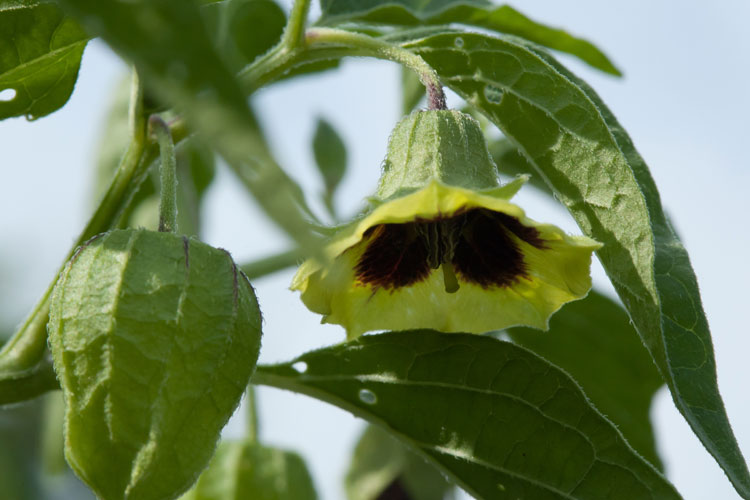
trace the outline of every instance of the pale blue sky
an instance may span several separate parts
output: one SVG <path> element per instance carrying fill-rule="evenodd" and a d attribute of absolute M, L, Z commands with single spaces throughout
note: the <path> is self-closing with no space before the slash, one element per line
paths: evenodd
<path fill-rule="evenodd" d="M 567 57 L 559 57 L 596 89 L 628 131 L 653 172 L 664 203 L 691 256 L 714 339 L 720 388 L 739 443 L 746 456 L 750 454 L 750 403 L 746 355 L 750 348 L 745 317 L 750 269 L 747 262 L 750 167 L 747 151 L 750 98 L 747 93 L 750 35 L 745 25 L 750 17 L 750 2 L 620 2 L 528 0 L 511 4 L 534 19 L 565 28 L 598 44 L 626 74 L 624 80 L 602 75 Z M 0 327 L 15 324 L 44 289 L 83 224 L 89 210 L 92 164 L 109 92 L 125 67 L 100 41 L 89 45 L 74 97 L 63 110 L 31 124 L 20 118 L 0 122 L 0 163 L 5 178 L 0 184 Z M 351 212 L 374 188 L 390 131 L 399 117 L 397 67 L 389 63 L 359 60 L 345 62 L 341 71 L 282 84 L 260 91 L 254 100 L 282 165 L 313 192 L 321 187 L 313 168 L 309 144 L 317 114 L 327 117 L 349 142 L 350 170 L 341 189 L 340 205 Z M 342 499 L 341 481 L 351 444 L 362 423 L 344 412 L 301 396 L 270 390 L 260 390 L 262 436 L 268 443 L 298 449 L 307 459 L 323 499 Z M 687 500 L 738 498 L 723 474 L 684 423 L 665 392 L 658 395 L 653 410 L 659 445 L 671 479 Z M 226 170 L 221 172 L 209 195 L 205 241 L 229 249 L 238 261 L 284 249 L 285 239 L 264 218 Z M 308 349 L 341 341 L 345 336 L 337 326 L 321 326 L 288 289 L 289 271 L 255 283 L 265 318 L 262 362 L 282 361 Z M 532 192 L 521 193 L 519 201 L 533 218 L 558 223 L 570 232 L 578 232 L 568 216 Z M 593 272 L 597 286 L 609 287 L 598 263 Z M 236 421 L 229 434 L 240 432 L 242 423 Z"/>

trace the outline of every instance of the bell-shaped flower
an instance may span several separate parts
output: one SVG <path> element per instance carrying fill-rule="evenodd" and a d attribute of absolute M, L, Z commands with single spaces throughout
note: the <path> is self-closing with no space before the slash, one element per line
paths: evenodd
<path fill-rule="evenodd" d="M 483 332 L 519 325 L 547 329 L 549 317 L 565 303 L 585 296 L 591 287 L 590 266 L 592 252 L 602 245 L 584 236 L 569 236 L 554 225 L 538 223 L 526 217 L 522 209 L 509 201 L 527 179 L 524 175 L 501 187 L 481 129 L 474 119 L 457 111 L 428 111 L 412 113 L 397 125 L 392 135 L 380 185 L 370 211 L 337 231 L 324 250 L 324 256 L 305 261 L 293 279 L 292 289 L 301 291 L 303 301 L 309 309 L 323 315 L 323 322 L 343 325 L 352 339 L 367 331 L 427 328 L 447 332 Z"/>

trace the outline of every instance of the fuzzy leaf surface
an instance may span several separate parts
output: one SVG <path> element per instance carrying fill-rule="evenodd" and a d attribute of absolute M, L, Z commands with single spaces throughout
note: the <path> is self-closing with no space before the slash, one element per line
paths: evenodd
<path fill-rule="evenodd" d="M 437 71 L 444 82 L 492 121 L 515 144 L 573 216 L 584 233 L 605 244 L 597 254 L 670 389 L 675 403 L 696 434 L 727 474 L 740 495 L 750 499 L 750 475 L 730 426 L 716 382 L 716 369 L 709 329 L 702 307 L 696 278 L 685 250 L 666 219 L 655 184 L 645 163 L 620 125 L 593 90 L 539 48 L 515 37 L 459 33 L 443 33 L 404 44 L 419 54 Z"/>
<path fill-rule="evenodd" d="M 245 439 L 244 441 L 222 441 L 219 445 L 213 459 L 196 484 L 181 500 L 243 500 L 247 499 L 268 500 L 316 500 L 317 496 L 312 480 L 304 460 L 294 452 L 264 446 Z"/>
<path fill-rule="evenodd" d="M 37 4 L 32 2 L 0 2 L 0 92 L 5 91 L 4 97 L 0 98 L 0 120 L 12 117 L 25 115 L 30 121 L 49 114 L 62 107 L 68 100 L 73 90 L 77 77 L 83 51 L 89 38 L 77 23 L 69 17 L 54 3 Z"/>
<path fill-rule="evenodd" d="M 551 318 L 549 332 L 520 327 L 507 330 L 513 341 L 541 356 L 569 373 L 581 386 L 596 408 L 615 424 L 633 448 L 656 467 L 663 470 L 655 445 L 653 428 L 649 416 L 649 411 L 653 397 L 657 391 L 664 383 L 652 359 L 640 340 L 625 311 L 611 299 L 592 290 L 585 299 L 568 304 Z"/>
<path fill-rule="evenodd" d="M 321 0 L 322 14 L 318 24 L 333 25 L 345 22 L 363 21 L 403 26 L 464 24 L 498 32 L 516 35 L 549 48 L 573 55 L 595 68 L 614 75 L 622 75 L 603 52 L 590 42 L 572 35 L 561 29 L 550 27 L 532 20 L 508 5 L 495 6 L 490 2 L 482 0 L 391 0 L 387 1 L 363 0 Z"/>
<path fill-rule="evenodd" d="M 441 333 L 423 330 L 368 335 L 347 343 L 305 354 L 291 363 L 258 368 L 252 382 L 300 392 L 336 405 L 387 429 L 393 435 L 440 467 L 450 478 L 477 498 L 592 499 L 672 499 L 681 498 L 663 476 L 630 448 L 616 428 L 591 406 L 577 384 L 566 373 L 524 348 L 486 336 Z M 301 374 L 293 366 L 304 361 L 306 368 Z"/>

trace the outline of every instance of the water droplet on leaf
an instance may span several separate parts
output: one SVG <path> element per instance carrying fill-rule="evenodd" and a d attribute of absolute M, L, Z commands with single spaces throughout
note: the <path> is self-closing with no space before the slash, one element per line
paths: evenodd
<path fill-rule="evenodd" d="M 16 90 L 12 88 L 8 88 L 1 91 L 0 92 L 0 102 L 7 102 L 13 100 L 16 96 Z"/>
<path fill-rule="evenodd" d="M 376 395 L 371 391 L 367 389 L 361 389 L 358 394 L 359 399 L 363 402 L 371 405 L 376 403 L 377 399 Z"/>
<path fill-rule="evenodd" d="M 503 90 L 493 85 L 488 84 L 484 88 L 483 92 L 485 97 L 489 102 L 497 104 L 502 100 Z"/>
<path fill-rule="evenodd" d="M 454 44 L 457 48 L 461 48 L 464 46 L 464 42 L 463 38 L 459 37 L 458 37 L 454 40 Z"/>

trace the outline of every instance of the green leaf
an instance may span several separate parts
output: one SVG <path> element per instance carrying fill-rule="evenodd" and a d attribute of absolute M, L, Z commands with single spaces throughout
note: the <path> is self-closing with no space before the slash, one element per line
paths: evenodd
<path fill-rule="evenodd" d="M 385 492 L 396 490 L 402 494 L 398 498 L 407 498 L 411 500 L 440 500 L 453 487 L 434 466 L 396 440 L 388 433 L 379 427 L 370 425 L 365 430 L 357 443 L 346 479 L 347 500 L 377 500 L 383 498 L 390 498 Z"/>
<path fill-rule="evenodd" d="M 219 446 L 208 468 L 202 474 L 196 484 L 181 500 L 242 500 L 246 499 L 269 500 L 315 500 L 317 496 L 311 477 L 302 458 L 293 452 L 267 447 L 249 440 L 241 441 L 222 441 Z"/>
<path fill-rule="evenodd" d="M 252 193 L 269 216 L 304 248 L 315 248 L 318 241 L 308 220 L 309 214 L 301 189 L 276 163 L 268 151 L 243 93 L 233 75 L 214 48 L 197 5 L 180 0 L 109 2 L 94 0 L 59 0 L 94 33 L 103 37 L 112 47 L 134 63 L 150 88 L 161 101 L 175 106 L 185 117 L 189 125 L 219 152 Z"/>
<path fill-rule="evenodd" d="M 529 185 L 533 186 L 543 192 L 551 196 L 552 192 L 549 187 L 528 161 L 513 143 L 505 137 L 488 142 L 488 149 L 493 159 L 497 165 L 499 173 L 508 177 L 514 178 L 520 175 L 529 174 Z"/>
<path fill-rule="evenodd" d="M 235 72 L 251 62 L 258 56 L 263 54 L 279 41 L 286 22 L 286 15 L 274 0 L 227 0 L 209 4 L 203 7 L 201 11 L 208 27 L 210 36 L 214 41 L 218 51 L 224 58 L 230 69 Z"/>
<path fill-rule="evenodd" d="M 324 182 L 325 188 L 323 200 L 331 216 L 336 219 L 336 212 L 334 200 L 334 194 L 346 171 L 347 163 L 347 150 L 342 138 L 329 122 L 319 116 L 312 141 L 312 147 L 316 164 Z"/>
<path fill-rule="evenodd" d="M 725 471 L 739 493 L 750 499 L 750 476 L 729 424 L 717 386 L 715 361 L 707 322 L 701 305 L 697 282 L 686 252 L 665 218 L 657 190 L 646 165 L 619 124 L 594 91 L 541 50 L 513 37 L 492 37 L 478 34 L 454 33 L 428 37 L 406 45 L 433 66 L 446 84 L 482 112 L 514 142 L 574 217 L 585 234 L 605 243 L 598 255 L 637 329 L 669 386 L 676 405 L 696 434 Z M 461 48 L 455 43 L 461 37 Z"/>
<path fill-rule="evenodd" d="M 347 153 L 345 145 L 343 141 L 338 133 L 329 122 L 322 118 L 318 118 L 312 142 L 314 157 L 318 168 L 323 177 L 326 189 L 329 193 L 333 193 L 338 186 L 346 171 L 347 163 Z"/>
<path fill-rule="evenodd" d="M 77 77 L 82 54 L 88 40 L 86 33 L 54 3 L 37 4 L 33 2 L 3 2 L 0 6 L 0 93 L 0 120 L 11 117 L 26 115 L 27 119 L 32 120 L 45 116 L 62 107 L 68 100 L 73 90 Z"/>
<path fill-rule="evenodd" d="M 615 424 L 633 448 L 660 470 L 664 468 L 657 454 L 649 412 L 653 396 L 664 383 L 649 354 L 638 337 L 625 311 L 609 298 L 591 290 L 586 299 L 570 303 L 551 318 L 549 333 L 527 328 L 512 328 L 507 331 L 513 341 L 533 351 L 569 373 L 581 386 L 596 408 Z"/>
<path fill-rule="evenodd" d="M 251 286 L 225 251 L 171 233 L 136 230 L 116 230 L 100 236 L 84 245 L 65 267 L 56 286 L 50 305 L 49 345 L 65 400 L 65 456 L 72 469 L 98 496 L 107 499 L 139 498 L 144 500 L 176 497 L 190 487 L 212 456 L 222 428 L 236 408 L 253 371 L 260 347 L 260 312 Z"/>
<path fill-rule="evenodd" d="M 619 71 L 601 50 L 586 40 L 573 36 L 561 29 L 549 27 L 530 19 L 508 5 L 496 7 L 490 2 L 481 0 L 390 0 L 385 2 L 370 0 L 321 0 L 322 15 L 319 24 L 332 25 L 353 21 L 365 21 L 395 25 L 422 25 L 463 24 L 482 28 L 502 33 L 516 35 L 549 48 L 573 55 L 595 68 L 614 75 L 622 75 Z"/>
<path fill-rule="evenodd" d="M 681 498 L 662 475 L 630 448 L 615 427 L 591 406 L 577 384 L 567 374 L 524 348 L 489 337 L 464 334 L 445 334 L 429 331 L 408 331 L 364 336 L 357 340 L 305 354 L 291 363 L 258 368 L 252 382 L 296 391 L 332 403 L 386 428 L 396 437 L 440 467 L 456 483 L 477 498 L 590 499 L 666 499 Z"/>

